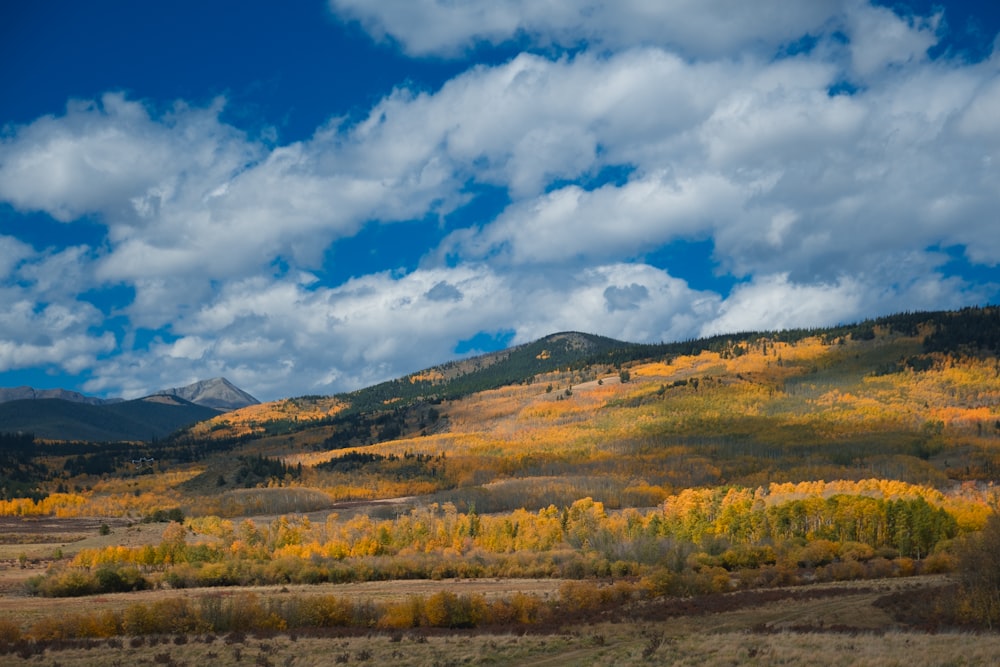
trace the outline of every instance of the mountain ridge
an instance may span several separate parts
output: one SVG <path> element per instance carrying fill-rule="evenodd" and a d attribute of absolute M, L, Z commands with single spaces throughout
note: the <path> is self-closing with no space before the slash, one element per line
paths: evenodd
<path fill-rule="evenodd" d="M 214 437 L 244 438 L 265 435 L 288 434 L 326 424 L 343 433 L 357 432 L 360 436 L 344 436 L 342 445 L 371 441 L 372 437 L 387 437 L 399 429 L 386 425 L 406 421 L 401 411 L 409 410 L 418 423 L 433 421 L 434 404 L 509 385 L 530 384 L 552 372 L 606 376 L 627 371 L 627 366 L 639 359 L 665 361 L 680 355 L 696 355 L 706 351 L 721 354 L 723 359 L 746 353 L 751 346 L 772 347 L 777 342 L 788 343 L 815 336 L 827 343 L 873 340 L 877 335 L 905 335 L 921 340 L 924 354 L 937 349 L 981 349 L 995 354 L 1000 348 L 1000 308 L 991 306 L 950 311 L 904 313 L 832 327 L 764 332 L 742 332 L 669 343 L 629 343 L 602 336 L 571 331 L 559 332 L 503 350 L 440 364 L 404 376 L 350 392 L 329 396 L 306 396 L 263 404 L 222 378 L 194 383 L 186 387 L 164 390 L 139 401 L 168 396 L 213 410 L 200 419 L 209 421 Z M 250 406 L 289 405 L 277 411 L 260 410 L 242 421 L 240 429 L 224 428 L 218 413 L 241 409 L 232 407 L 242 400 Z M 0 431 L 32 432 L 31 425 L 15 424 L 8 418 L 0 418 Z M 912 367 L 923 362 L 912 357 L 886 361 L 886 368 Z M 318 401 L 340 405 L 310 405 Z M 569 391 L 572 382 L 558 390 Z M 130 400 L 125 407 L 139 405 Z M 909 355 L 921 353 L 916 347 Z M 233 424 L 243 418 L 236 415 Z M 187 424 L 177 423 L 178 430 Z"/>
<path fill-rule="evenodd" d="M 236 386 L 224 377 L 216 377 L 205 380 L 200 380 L 185 386 L 176 388 L 161 389 L 146 396 L 169 395 L 177 396 L 195 404 L 220 410 L 230 410 L 260 403 L 258 399 Z M 29 400 L 57 399 L 71 402 L 92 405 L 107 405 L 128 401 L 119 397 L 103 398 L 84 394 L 76 391 L 59 388 L 49 389 L 38 389 L 28 386 L 0 387 L 0 404 L 13 401 Z"/>
<path fill-rule="evenodd" d="M 65 390 L 35 390 L 29 387 L 0 390 L 6 399 L 0 401 L 0 432 L 31 433 L 40 438 L 52 440 L 109 441 L 147 441 L 165 437 L 180 429 L 211 418 L 221 413 L 260 403 L 257 399 L 221 377 L 193 383 L 184 387 L 167 389 L 133 400 L 96 398 Z"/>
<path fill-rule="evenodd" d="M 54 398 L 15 400 L 0 404 L 0 432 L 17 433 L 30 433 L 39 438 L 49 440 L 106 442 L 117 441 L 147 441 L 168 436 L 179 429 L 219 414 L 218 410 L 193 404 L 178 397 L 165 397 L 168 401 L 159 401 L 152 397 L 103 405 L 95 405 Z"/>
<path fill-rule="evenodd" d="M 74 391 L 60 388 L 48 389 L 38 389 L 28 386 L 20 386 L 16 387 L 0 387 L 0 403 L 21 400 L 59 399 L 68 401 L 93 405 L 100 405 L 116 403 L 125 400 L 120 398 L 103 398 L 87 395 Z"/>

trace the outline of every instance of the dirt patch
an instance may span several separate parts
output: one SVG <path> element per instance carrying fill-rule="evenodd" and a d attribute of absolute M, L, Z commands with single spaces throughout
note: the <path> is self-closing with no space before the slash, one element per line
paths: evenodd
<path fill-rule="evenodd" d="M 67 518 L 47 516 L 31 517 L 5 517 L 0 517 L 0 543 L 6 543 L 5 535 L 12 534 L 36 537 L 35 543 L 49 543 L 59 541 L 58 537 L 68 534 L 74 535 L 79 534 L 85 535 L 98 532 L 103 523 L 110 527 L 128 525 L 129 521 L 125 519 L 117 518 L 85 517 L 71 517 Z"/>

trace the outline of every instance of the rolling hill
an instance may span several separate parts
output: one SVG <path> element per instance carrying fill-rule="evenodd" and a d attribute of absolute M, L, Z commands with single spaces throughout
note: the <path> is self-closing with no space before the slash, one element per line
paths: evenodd
<path fill-rule="evenodd" d="M 31 433 L 41 439 L 103 442 L 112 441 L 146 441 L 164 437 L 181 428 L 217 415 L 218 411 L 175 397 L 153 397 L 111 404 L 95 405 L 59 399 L 32 399 L 11 401 L 0 404 L 0 431 Z"/>

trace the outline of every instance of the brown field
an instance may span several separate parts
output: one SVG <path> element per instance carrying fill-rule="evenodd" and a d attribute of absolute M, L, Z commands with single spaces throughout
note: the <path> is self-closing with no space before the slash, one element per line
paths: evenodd
<path fill-rule="evenodd" d="M 733 632 L 674 636 L 654 626 L 594 626 L 567 633 L 546 636 L 503 634 L 458 635 L 374 634 L 363 637 L 213 637 L 172 637 L 95 641 L 84 647 L 45 651 L 42 655 L 24 657 L 14 654 L 3 656 L 3 665 L 61 665 L 67 667 L 98 665 L 209 665 L 227 667 L 239 665 L 284 665 L 298 667 L 318 667 L 335 664 L 420 666 L 505 665 L 560 667 L 612 667 L 638 665 L 688 665 L 700 667 L 729 667 L 735 665 L 835 665 L 847 667 L 917 667 L 925 665 L 995 665 L 1000 646 L 998 639 L 955 634 L 923 635 L 895 632 L 876 635 L 849 635 L 825 633 L 754 635 Z"/>
<path fill-rule="evenodd" d="M 284 598 L 329 595 L 378 602 L 400 601 L 414 595 L 427 596 L 444 589 L 459 594 L 480 594 L 487 598 L 503 597 L 518 592 L 548 598 L 557 596 L 560 580 L 542 579 L 472 579 L 468 580 L 410 580 L 331 584 L 274 586 L 242 586 L 172 590 L 167 589 L 105 594 L 75 598 L 27 597 L 23 590 L 9 584 L 0 596 L 0 618 L 11 620 L 26 628 L 41 618 L 57 615 L 65 611 L 80 612 L 120 611 L 135 603 L 148 603 L 169 598 L 232 597 L 245 593 L 251 593 L 268 598 Z"/>
<path fill-rule="evenodd" d="M 569 618 L 522 633 L 480 631 L 323 631 L 317 634 L 156 636 L 57 642 L 38 655 L 25 651 L 0 656 L 3 665 L 55 664 L 62 665 L 293 665 L 306 667 L 332 664 L 419 665 L 638 665 L 661 664 L 718 666 L 725 665 L 993 665 L 1000 654 L 1000 635 L 914 632 L 899 627 L 873 603 L 884 595 L 902 590 L 935 589 L 947 582 L 942 576 L 756 591 L 684 600 L 657 600 L 611 617 Z M 252 589 L 262 596 L 330 593 L 375 600 L 442 590 L 501 594 L 516 590 L 537 593 L 554 592 L 559 581 L 484 581 L 382 582 L 357 585 Z M 204 591 L 158 591 L 71 600 L 1 599 L 24 612 L 57 613 L 60 607 L 118 605 L 172 595 L 205 595 Z M 0 613 L 7 618 L 11 608 L 5 607 Z"/>

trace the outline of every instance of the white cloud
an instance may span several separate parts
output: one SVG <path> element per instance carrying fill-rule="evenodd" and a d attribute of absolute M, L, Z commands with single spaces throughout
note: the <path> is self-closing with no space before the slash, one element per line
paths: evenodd
<path fill-rule="evenodd" d="M 0 288 L 14 308 L 0 320 L 0 369 L 44 363 L 94 371 L 88 389 L 136 394 L 221 374 L 263 397 L 347 390 L 451 358 L 455 344 L 479 333 L 514 330 L 516 343 L 572 328 L 635 341 L 671 340 L 727 330 L 827 324 L 891 311 L 978 303 L 996 293 L 996 286 L 972 285 L 941 275 L 942 259 L 927 248 L 965 245 L 968 260 L 986 265 L 1000 264 L 998 78 L 996 62 L 929 61 L 926 52 L 937 40 L 937 18 L 907 17 L 854 0 L 791 3 L 699 2 L 445 2 L 434 0 L 371 3 L 331 0 L 332 11 L 418 54 L 457 54 L 481 42 L 574 46 L 573 55 L 520 54 L 504 64 L 472 66 L 436 90 L 394 89 L 357 122 L 334 118 L 307 140 L 281 145 L 222 122 L 223 99 L 199 109 L 180 102 L 163 111 L 113 92 L 94 102 L 71 102 L 65 113 L 8 129 L 0 141 L 0 198 L 21 211 L 43 211 L 67 224 L 86 214 L 108 229 L 97 246 L 53 247 L 40 254 L 18 239 L 0 236 Z M 315 278 L 331 246 L 367 225 L 448 215 L 483 184 L 501 187 L 512 202 L 496 219 L 466 220 L 411 272 L 362 275 L 339 286 Z M 744 280 L 727 296 L 693 289 L 676 275 L 636 261 L 677 240 L 711 240 L 720 269 Z M 134 289 L 120 352 L 112 334 L 95 334 L 104 316 L 80 298 L 87 290 L 123 285 Z M 147 350 L 131 350 L 139 327 L 162 332 Z M 814 48 L 775 58 L 783 45 L 809 35 Z M 850 95 L 829 92 L 845 80 L 859 87 Z M 613 184 L 597 177 L 607 168 L 623 176 Z"/>
<path fill-rule="evenodd" d="M 752 283 L 736 287 L 720 308 L 718 316 L 702 326 L 699 334 L 705 336 L 722 333 L 770 330 L 829 325 L 848 321 L 858 313 L 863 294 L 862 284 L 846 277 L 833 284 L 799 285 L 790 282 L 787 275 L 773 275 L 755 279 Z"/>
<path fill-rule="evenodd" d="M 703 173 L 691 178 L 672 178 L 663 172 L 633 180 L 621 187 L 607 185 L 591 192 L 572 185 L 514 205 L 482 231 L 463 230 L 454 234 L 443 246 L 444 251 L 474 257 L 498 256 L 509 263 L 575 263 L 582 259 L 604 259 L 648 252 L 674 239 L 706 234 L 713 228 L 737 217 L 748 194 L 739 187 L 716 174 Z"/>
<path fill-rule="evenodd" d="M 34 250 L 30 245 L 23 243 L 13 236 L 8 236 L 0 235 L 0 280 L 5 280 L 18 266 L 21 262 L 35 254 Z"/>
<path fill-rule="evenodd" d="M 221 101 L 204 110 L 179 105 L 155 120 L 143 104 L 125 99 L 121 93 L 107 93 L 99 102 L 71 101 L 62 117 L 45 116 L 24 127 L 15 128 L 15 134 L 0 144 L 0 196 L 22 210 L 43 210 L 62 222 L 69 222 L 89 213 L 106 213 L 138 224 L 136 217 L 155 209 L 161 197 L 182 184 L 186 175 L 223 162 L 231 172 L 253 156 L 240 132 L 218 123 Z"/>
<path fill-rule="evenodd" d="M 974 78 L 970 77 L 970 83 L 979 86 L 968 105 L 963 111 L 958 121 L 958 130 L 966 136 L 989 138 L 996 149 L 996 139 L 1000 132 L 1000 114 L 995 113 L 1000 106 L 1000 72 L 996 71 L 990 72 L 982 72 L 981 77 Z"/>
<path fill-rule="evenodd" d="M 0 288 L 0 302 L 5 304 L 0 316 L 0 372 L 39 366 L 56 366 L 71 374 L 95 366 L 98 355 L 113 351 L 116 346 L 115 336 L 109 332 L 91 334 L 91 327 L 99 325 L 102 319 L 100 312 L 90 304 L 78 302 L 69 304 L 55 303 L 40 305 L 35 296 L 20 287 Z"/>
<path fill-rule="evenodd" d="M 866 3 L 855 2 L 847 14 L 847 29 L 851 42 L 851 59 L 854 72 L 865 80 L 887 67 L 896 67 L 926 60 L 928 49 L 938 42 L 935 32 L 940 21 L 940 14 L 929 18 L 913 17 L 901 17 L 888 7 L 871 6 Z"/>
<path fill-rule="evenodd" d="M 438 54 L 454 55 L 482 43 L 499 44 L 524 36 L 541 45 L 555 44 L 570 47 L 589 42 L 611 49 L 649 43 L 677 50 L 691 57 L 716 58 L 747 49 L 772 49 L 781 44 L 822 29 L 843 3 L 829 0 L 795 3 L 766 0 L 750 3 L 728 0 L 685 0 L 677 2 L 650 3 L 645 0 L 596 0 L 575 3 L 556 0 L 487 0 L 455 2 L 440 0 L 329 0 L 332 11 L 347 20 L 356 20 L 377 39 L 389 37 L 399 42 L 407 52 L 416 55 Z"/>
<path fill-rule="evenodd" d="M 835 280 L 823 282 L 794 282 L 787 273 L 755 276 L 750 282 L 737 285 L 725 300 L 721 302 L 714 317 L 704 319 L 698 335 L 705 336 L 723 333 L 827 326 L 860 321 L 875 315 L 906 311 L 924 311 L 954 308 L 956 304 L 983 303 L 997 289 L 996 285 L 969 285 L 959 278 L 943 276 L 938 270 L 944 259 L 933 254 L 915 253 L 894 253 L 884 258 L 882 263 L 861 274 L 838 276 Z"/>
<path fill-rule="evenodd" d="M 399 276 L 388 273 L 365 276 L 335 288 L 311 286 L 288 280 L 249 279 L 229 284 L 207 305 L 172 325 L 177 340 L 153 342 L 147 351 L 128 351 L 103 364 L 87 386 L 92 392 L 122 386 L 130 396 L 144 395 L 165 385 L 183 385 L 192 378 L 223 375 L 262 398 L 349 390 L 399 376 L 455 357 L 454 346 L 482 331 L 517 330 L 516 344 L 560 330 L 582 330 L 629 340 L 665 340 L 693 336 L 696 322 L 711 313 L 718 300 L 713 294 L 695 292 L 661 270 L 642 265 L 618 264 L 595 267 L 575 274 L 539 272 L 501 274 L 482 264 L 419 270 Z M 442 284 L 462 294 L 461 299 L 433 297 Z M 642 307 L 634 309 L 609 309 L 609 303 L 623 304 L 623 296 Z"/>

